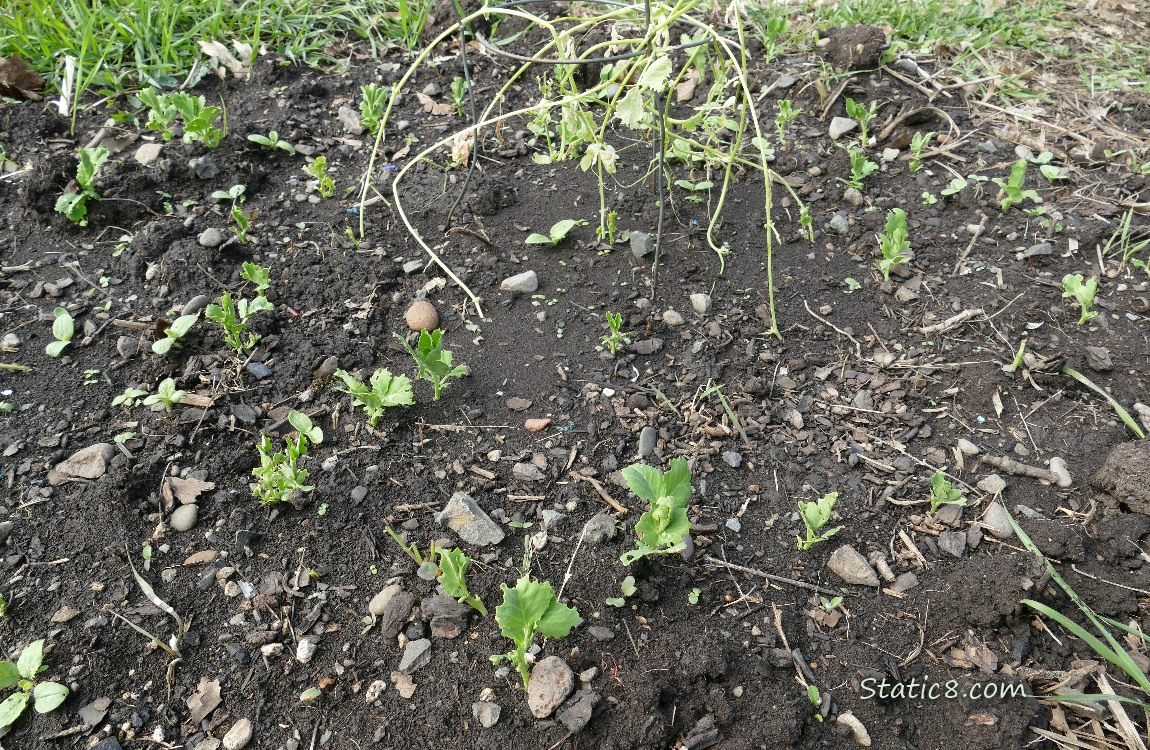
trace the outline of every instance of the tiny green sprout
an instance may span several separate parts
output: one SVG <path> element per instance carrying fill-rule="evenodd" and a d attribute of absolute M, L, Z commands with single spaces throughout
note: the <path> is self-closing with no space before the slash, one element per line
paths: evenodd
<path fill-rule="evenodd" d="M 844 284 L 846 287 L 843 294 L 850 294 L 860 289 L 862 285 L 855 279 L 847 276 L 844 280 Z"/>
<path fill-rule="evenodd" d="M 906 215 L 902 208 L 895 208 L 888 212 L 886 223 L 885 232 L 878 234 L 877 238 L 880 244 L 881 258 L 876 261 L 883 275 L 884 281 L 889 280 L 891 270 L 894 266 L 904 264 L 909 261 L 909 257 L 906 253 L 910 246 L 906 222 Z"/>
<path fill-rule="evenodd" d="M 695 587 L 688 593 L 688 603 L 693 606 L 698 604 L 700 598 L 701 592 L 701 588 Z"/>
<path fill-rule="evenodd" d="M 779 111 L 775 119 L 775 123 L 780 143 L 784 148 L 786 147 L 785 130 L 787 124 L 796 119 L 803 111 L 801 108 L 797 109 L 793 108 L 791 100 L 784 99 L 778 101 L 778 107 Z"/>
<path fill-rule="evenodd" d="M 217 190 L 212 192 L 211 197 L 218 200 L 228 200 L 235 204 L 243 203 L 245 199 L 244 195 L 246 188 L 244 184 L 235 184 L 227 190 Z"/>
<path fill-rule="evenodd" d="M 221 326 L 224 330 L 224 341 L 240 355 L 254 347 L 261 337 L 253 333 L 244 338 L 250 319 L 255 313 L 274 309 L 270 302 L 261 294 L 252 300 L 242 299 L 235 301 L 229 292 L 225 292 L 215 303 L 209 304 L 205 310 L 205 317 Z"/>
<path fill-rule="evenodd" d="M 1035 190 L 1023 190 L 1027 163 L 1026 159 L 1019 159 L 1013 164 L 1009 179 L 1005 181 L 1000 178 L 993 178 L 992 182 L 999 186 L 1001 191 L 1000 200 L 1000 207 L 1003 212 L 1007 211 L 1013 206 L 1028 198 L 1036 203 L 1040 198 Z"/>
<path fill-rule="evenodd" d="M 294 146 L 286 140 L 280 138 L 277 131 L 272 130 L 265 136 L 257 133 L 248 135 L 247 140 L 258 144 L 273 150 L 282 150 L 290 154 L 295 154 L 296 150 Z"/>
<path fill-rule="evenodd" d="M 301 692 L 299 699 L 301 703 L 308 703 L 314 701 L 322 696 L 322 692 L 319 688 L 311 687 Z"/>
<path fill-rule="evenodd" d="M 822 701 L 821 693 L 816 685 L 811 684 L 807 686 L 807 697 L 812 706 L 816 709 L 820 708 Z M 823 719 L 821 713 L 816 712 L 814 715 L 820 723 Z"/>
<path fill-rule="evenodd" d="M 933 205 L 938 202 L 938 198 L 932 193 L 928 191 L 924 191 L 921 196 L 924 205 Z"/>
<path fill-rule="evenodd" d="M 43 664 L 43 653 L 44 639 L 29 643 L 23 650 L 15 663 L 9 660 L 0 661 L 0 689 L 16 686 L 17 691 L 6 698 L 0 705 L 0 730 L 9 727 L 23 714 L 30 701 L 37 713 L 44 714 L 53 711 L 65 700 L 69 693 L 68 688 L 61 684 L 47 681 L 36 683 L 34 678 L 46 668 Z"/>
<path fill-rule="evenodd" d="M 580 617 L 577 610 L 559 602 L 550 583 L 535 581 L 525 574 L 518 579 L 513 589 L 502 583 L 503 603 L 496 608 L 495 616 L 502 635 L 513 642 L 515 648 L 504 654 L 490 656 L 493 665 L 507 659 L 517 669 L 526 689 L 530 678 L 530 669 L 527 653 L 537 635 L 556 639 L 565 637 L 579 623 Z"/>
<path fill-rule="evenodd" d="M 335 188 L 335 183 L 332 177 L 327 173 L 327 160 L 325 156 L 320 155 L 311 160 L 302 170 L 314 179 L 315 183 L 315 189 L 323 199 L 331 198 L 334 194 Z"/>
<path fill-rule="evenodd" d="M 813 217 L 809 206 L 804 204 L 800 210 L 799 223 L 807 237 L 808 241 L 814 243 L 814 238 Z"/>
<path fill-rule="evenodd" d="M 460 378 L 469 373 L 469 368 L 464 365 L 453 366 L 453 355 L 451 351 L 442 349 L 441 342 L 443 332 L 440 328 L 433 331 L 422 330 L 415 348 L 396 333 L 396 337 L 416 362 L 418 378 L 431 382 L 433 386 L 433 400 L 438 401 L 442 390 L 450 380 Z"/>
<path fill-rule="evenodd" d="M 65 348 L 70 344 L 74 334 L 74 320 L 68 311 L 62 307 L 56 307 L 54 311 L 54 321 L 52 327 L 52 334 L 55 340 L 45 347 L 45 353 L 49 356 L 54 358 L 60 356 Z"/>
<path fill-rule="evenodd" d="M 816 544 L 827 540 L 844 527 L 840 526 L 822 532 L 824 526 L 830 521 L 838 496 L 838 492 L 831 492 L 825 494 L 814 502 L 798 502 L 800 516 L 806 528 L 806 538 L 796 537 L 799 551 L 808 551 Z"/>
<path fill-rule="evenodd" d="M 139 101 L 149 109 L 148 116 L 145 127 L 151 130 L 160 131 L 164 141 L 171 141 L 175 135 L 173 127 L 179 113 L 168 95 L 158 94 L 153 88 L 146 88 L 138 94 Z"/>
<path fill-rule="evenodd" d="M 99 369 L 91 368 L 83 371 L 83 381 L 85 385 L 94 385 L 99 382 L 99 376 L 101 372 Z"/>
<path fill-rule="evenodd" d="M 119 433 L 113 437 L 113 442 L 117 445 L 122 445 L 128 441 L 134 439 L 137 434 L 134 432 L 129 431 L 127 432 Z"/>
<path fill-rule="evenodd" d="M 466 583 L 466 574 L 471 562 L 467 554 L 458 548 L 448 550 L 439 548 L 435 550 L 439 558 L 439 570 L 438 581 L 446 593 L 461 603 L 467 604 L 476 610 L 482 617 L 486 617 L 488 612 L 481 600 L 470 592 Z"/>
<path fill-rule="evenodd" d="M 1068 170 L 1050 163 L 1053 158 L 1053 153 L 1045 150 L 1031 161 L 1039 166 L 1039 171 L 1049 182 L 1053 183 L 1057 181 L 1067 179 L 1069 175 Z"/>
<path fill-rule="evenodd" d="M 863 152 L 853 147 L 846 147 L 850 162 L 851 174 L 849 179 L 837 178 L 839 182 L 857 190 L 862 190 L 864 180 L 879 169 L 879 165 L 869 160 Z"/>
<path fill-rule="evenodd" d="M 364 409 L 368 417 L 368 424 L 374 427 L 387 408 L 414 405 L 414 400 L 411 380 L 403 375 L 394 376 L 388 369 L 376 370 L 370 377 L 370 385 L 366 385 L 352 375 L 341 369 L 337 369 L 334 375 L 342 380 L 347 387 L 340 390 L 353 396 L 357 405 Z"/>
<path fill-rule="evenodd" d="M 54 209 L 75 223 L 84 224 L 87 213 L 87 200 L 99 200 L 100 197 L 95 187 L 95 179 L 100 170 L 110 157 L 110 152 L 104 145 L 94 148 L 80 148 L 78 155 L 78 163 L 75 181 L 78 187 L 77 191 L 63 194 L 58 198 Z"/>
<path fill-rule="evenodd" d="M 635 594 L 637 590 L 634 576 L 628 576 L 625 577 L 621 583 L 621 587 L 622 597 L 608 598 L 604 601 L 607 605 L 617 607 L 623 607 L 625 604 L 625 599 Z"/>
<path fill-rule="evenodd" d="M 170 411 L 173 405 L 180 403 L 187 394 L 187 392 L 176 388 L 175 380 L 171 378 L 165 378 L 157 387 L 156 393 L 147 396 L 142 402 L 144 406 L 152 406 L 156 404 L 163 404 L 166 411 Z"/>
<path fill-rule="evenodd" d="M 362 123 L 367 130 L 373 135 L 378 132 L 383 117 L 387 95 L 387 90 L 374 83 L 369 83 L 361 88 L 362 98 L 359 106 Z"/>
<path fill-rule="evenodd" d="M 148 395 L 148 390 L 127 387 L 122 394 L 115 397 L 112 402 L 112 407 L 121 406 L 128 408 L 133 407 L 139 401 Z"/>
<path fill-rule="evenodd" d="M 872 102 L 869 107 L 864 103 L 856 101 L 848 97 L 846 100 L 846 112 L 849 117 L 859 122 L 860 128 L 860 145 L 865 148 L 869 142 L 869 133 L 868 126 L 882 104 L 876 101 Z"/>
<path fill-rule="evenodd" d="M 0 412 L 9 413 L 14 409 L 13 403 L 4 401 L 0 401 Z"/>
<path fill-rule="evenodd" d="M 1062 298 L 1072 298 L 1078 303 L 1081 313 L 1078 324 L 1083 325 L 1098 315 L 1097 311 L 1090 310 L 1099 287 L 1099 281 L 1097 276 L 1092 276 L 1085 282 L 1082 274 L 1067 274 L 1062 281 L 1063 290 Z"/>
<path fill-rule="evenodd" d="M 1012 374 L 1016 373 L 1023 363 L 1026 349 L 1027 339 L 1023 336 L 1011 362 L 1003 367 L 1004 371 Z"/>
<path fill-rule="evenodd" d="M 549 236 L 538 233 L 532 233 L 525 239 L 525 244 L 548 244 L 552 246 L 559 244 L 575 226 L 582 226 L 589 223 L 585 220 L 564 219 L 554 224 L 549 231 Z"/>
<path fill-rule="evenodd" d="M 625 333 L 621 331 L 622 325 L 622 314 L 606 311 L 605 315 L 609 330 L 609 332 L 601 337 L 601 341 L 607 349 L 612 357 L 616 355 L 620 348 L 630 343 L 631 332 Z"/>
<path fill-rule="evenodd" d="M 690 193 L 685 199 L 695 203 L 701 203 L 704 199 L 700 193 L 704 193 L 709 190 L 715 185 L 711 180 L 705 180 L 694 183 L 684 179 L 677 179 L 674 184 Z"/>
<path fill-rule="evenodd" d="M 959 177 L 954 177 L 946 187 L 940 190 L 940 194 L 947 198 L 960 192 L 968 186 L 968 182 L 966 179 Z"/>
<path fill-rule="evenodd" d="M 244 262 L 241 267 L 241 278 L 249 282 L 254 286 L 258 296 L 264 296 L 270 287 L 270 268 L 261 266 L 251 262 Z"/>
<path fill-rule="evenodd" d="M 452 99 L 458 115 L 461 117 L 464 115 L 464 103 L 466 99 L 468 90 L 466 80 L 462 77 L 457 76 L 453 79 L 451 89 Z"/>
<path fill-rule="evenodd" d="M 820 595 L 820 603 L 823 609 L 828 612 L 832 612 L 841 605 L 843 598 L 841 595 L 829 599 Z"/>
<path fill-rule="evenodd" d="M 921 157 L 923 149 L 938 135 L 934 132 L 923 133 L 917 131 L 913 136 L 909 148 L 912 157 L 908 165 L 909 172 L 919 172 L 922 168 Z"/>
<path fill-rule="evenodd" d="M 315 488 L 305 483 L 309 475 L 308 471 L 300 467 L 299 462 L 307 454 L 309 446 L 323 442 L 323 432 L 321 428 L 313 424 L 309 416 L 301 412 L 292 410 L 288 416 L 288 422 L 298 432 L 295 437 L 290 435 L 285 438 L 285 449 L 276 453 L 270 436 L 262 435 L 257 447 L 260 457 L 260 466 L 253 469 L 252 473 L 257 479 L 252 493 L 265 505 L 283 502 L 296 503 L 299 496 Z"/>
<path fill-rule="evenodd" d="M 178 345 L 180 341 L 190 330 L 199 318 L 199 313 L 179 316 L 164 330 L 163 338 L 154 341 L 151 348 L 154 353 L 160 355 L 167 354 L 173 347 Z"/>
<path fill-rule="evenodd" d="M 930 501 L 932 514 L 936 514 L 945 505 L 965 506 L 968 502 L 962 495 L 961 489 L 955 489 L 942 470 L 934 472 L 931 477 L 931 492 Z"/>
<path fill-rule="evenodd" d="M 628 566 L 635 561 L 648 556 L 673 554 L 686 548 L 684 537 L 690 533 L 690 522 L 686 513 L 691 494 L 691 478 L 689 465 L 685 459 L 678 458 L 672 460 L 667 471 L 662 472 L 653 467 L 641 464 L 634 464 L 625 468 L 621 472 L 631 491 L 641 499 L 647 501 L 650 507 L 640 518 L 635 527 L 636 539 L 636 548 L 622 554 L 620 560 L 624 566 Z"/>
<path fill-rule="evenodd" d="M 0 594 L 0 618 L 8 617 L 8 607 L 6 599 Z"/>
<path fill-rule="evenodd" d="M 181 92 L 165 95 L 169 103 L 179 112 L 184 124 L 183 142 L 190 144 L 199 141 L 209 148 L 216 148 L 226 134 L 226 128 L 216 128 L 213 123 L 223 112 L 221 107 L 207 106 L 204 96 L 194 96 Z"/>

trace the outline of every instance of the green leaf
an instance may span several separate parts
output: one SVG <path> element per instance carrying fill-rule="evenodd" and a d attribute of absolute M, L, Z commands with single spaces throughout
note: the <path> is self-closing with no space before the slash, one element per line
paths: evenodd
<path fill-rule="evenodd" d="M 607 598 L 604 603 L 610 606 L 622 608 L 625 604 L 625 600 L 622 598 Z"/>
<path fill-rule="evenodd" d="M 18 719 L 25 709 L 30 698 L 30 694 L 25 692 L 18 692 L 11 695 L 0 704 L 0 728 L 5 728 L 11 725 Z"/>
<path fill-rule="evenodd" d="M 56 341 L 48 344 L 45 348 L 46 354 L 51 357 L 59 357 L 70 342 L 64 341 Z"/>
<path fill-rule="evenodd" d="M 636 464 L 624 468 L 621 472 L 631 491 L 641 499 L 653 504 L 660 498 L 662 483 L 662 474 L 655 468 L 641 464 Z"/>
<path fill-rule="evenodd" d="M 18 668 L 13 662 L 6 660 L 0 662 L 0 689 L 5 689 L 14 685 L 20 680 L 20 674 Z"/>
<path fill-rule="evenodd" d="M 56 708 L 65 700 L 69 693 L 68 688 L 58 683 L 52 682 L 44 682 L 36 685 L 33 691 L 34 707 L 37 713 L 44 714 L 50 712 Z"/>
<path fill-rule="evenodd" d="M 569 219 L 565 219 L 555 223 L 550 230 L 551 240 L 557 242 L 565 238 L 571 229 L 579 223 L 577 220 Z"/>
<path fill-rule="evenodd" d="M 86 202 L 89 196 L 84 193 L 70 193 L 59 196 L 55 205 L 55 210 L 64 215 L 75 223 L 80 222 L 86 215 Z"/>
<path fill-rule="evenodd" d="M 74 322 L 72 317 L 66 309 L 62 307 L 57 307 L 54 311 L 55 318 L 52 328 L 53 337 L 59 341 L 66 342 L 71 340 L 74 334 Z"/>
<path fill-rule="evenodd" d="M 621 583 L 621 592 L 627 597 L 632 596 L 636 593 L 637 589 L 635 585 L 635 578 L 632 576 L 626 576 Z"/>
<path fill-rule="evenodd" d="M 550 237 L 537 233 L 531 233 L 525 240 L 525 244 L 554 244 Z"/>
<path fill-rule="evenodd" d="M 176 338 L 166 337 L 165 338 L 154 341 L 151 347 L 153 353 L 160 355 L 164 355 L 168 353 L 176 341 Z"/>
<path fill-rule="evenodd" d="M 672 62 L 668 56 L 664 55 L 656 59 L 648 65 L 641 74 L 636 88 L 645 88 L 653 90 L 660 91 L 664 88 L 666 82 L 672 71 Z"/>
<path fill-rule="evenodd" d="M 644 101 L 641 87 L 633 86 L 624 97 L 616 106 L 616 115 L 621 122 L 630 129 L 637 130 L 641 128 L 644 114 Z"/>
<path fill-rule="evenodd" d="M 661 495 L 672 498 L 676 507 L 686 507 L 690 500 L 691 486 L 691 480 L 689 464 L 685 459 L 677 458 L 670 462 L 668 470 L 662 477 Z"/>
<path fill-rule="evenodd" d="M 31 643 L 24 648 L 17 662 L 17 668 L 21 676 L 27 679 L 33 679 L 38 672 L 42 663 L 44 639 L 40 639 Z"/>
<path fill-rule="evenodd" d="M 578 611 L 559 603 L 550 584 L 531 580 L 526 574 L 518 580 L 514 589 L 502 583 L 501 588 L 504 595 L 503 603 L 496 608 L 496 621 L 500 626 L 501 634 L 514 642 L 517 649 L 507 655 L 517 667 L 525 686 L 530 678 L 525 654 L 537 633 L 547 637 L 558 638 L 566 636 L 579 620 Z"/>

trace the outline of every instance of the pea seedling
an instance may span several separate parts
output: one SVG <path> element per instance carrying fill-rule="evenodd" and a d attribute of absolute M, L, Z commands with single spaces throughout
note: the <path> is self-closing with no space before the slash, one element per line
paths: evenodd
<path fill-rule="evenodd" d="M 1062 280 L 1063 290 L 1062 298 L 1072 298 L 1078 303 L 1081 313 L 1078 324 L 1083 325 L 1098 315 L 1098 312 L 1090 309 L 1095 298 L 1099 285 L 1098 277 L 1092 275 L 1089 280 L 1084 282 L 1083 274 L 1068 274 Z"/>
<path fill-rule="evenodd" d="M 791 100 L 779 100 L 778 105 L 779 112 L 775 119 L 775 123 L 780 143 L 785 149 L 786 143 L 784 131 L 787 124 L 796 119 L 803 111 L 801 108 L 793 109 Z"/>
<path fill-rule="evenodd" d="M 170 411 L 173 405 L 179 404 L 187 394 L 186 391 L 177 389 L 174 379 L 170 378 L 166 378 L 157 387 L 156 393 L 147 396 L 143 401 L 143 406 L 151 406 L 157 404 L 163 404 L 166 411 Z"/>
<path fill-rule="evenodd" d="M 438 581 L 448 595 L 460 602 L 468 605 L 475 609 L 481 616 L 486 617 L 488 612 L 481 600 L 470 592 L 466 584 L 466 574 L 471 562 L 470 558 L 462 550 L 455 548 L 448 550 L 440 548 L 435 551 L 439 558 L 439 572 Z"/>
<path fill-rule="evenodd" d="M 281 150 L 291 154 L 295 154 L 296 150 L 294 146 L 286 140 L 279 137 L 278 132 L 273 130 L 265 136 L 257 133 L 248 135 L 247 140 L 261 145 L 273 150 Z"/>
<path fill-rule="evenodd" d="M 274 444 L 269 436 L 263 435 L 257 446 L 260 456 L 261 465 L 251 471 L 257 480 L 252 493 L 265 505 L 292 501 L 295 496 L 314 490 L 313 486 L 304 484 L 310 473 L 299 466 L 299 462 L 307 453 L 310 444 L 320 444 L 323 440 L 322 429 L 314 425 L 309 417 L 301 412 L 293 411 L 288 414 L 288 421 L 297 431 L 297 437 L 285 437 L 286 448 L 280 452 L 274 452 Z"/>
<path fill-rule="evenodd" d="M 647 556 L 673 554 L 686 548 L 684 538 L 690 531 L 690 522 L 686 510 L 690 500 L 691 490 L 690 468 L 686 460 L 678 458 L 670 462 L 668 470 L 664 473 L 653 467 L 641 464 L 634 464 L 623 469 L 622 474 L 632 492 L 650 505 L 650 509 L 643 514 L 636 525 L 636 548 L 621 555 L 620 560 L 625 567 L 633 562 Z"/>
<path fill-rule="evenodd" d="M 860 145 L 865 148 L 869 142 L 869 135 L 868 126 L 870 122 L 874 117 L 881 104 L 877 101 L 870 103 L 869 109 L 865 103 L 855 101 L 848 97 L 846 100 L 846 114 L 860 123 Z"/>
<path fill-rule="evenodd" d="M 837 178 L 839 182 L 857 190 L 862 190 L 864 180 L 880 168 L 877 164 L 867 159 L 866 154 L 856 148 L 847 148 L 851 169 L 850 179 Z"/>
<path fill-rule="evenodd" d="M 921 155 L 923 150 L 937 134 L 934 132 L 925 133 L 917 132 L 913 135 L 909 148 L 912 157 L 908 165 L 909 172 L 916 172 L 922 170 Z"/>
<path fill-rule="evenodd" d="M 43 652 L 44 640 L 40 639 L 31 643 L 24 648 L 15 663 L 9 660 L 0 661 L 0 690 L 15 686 L 18 690 L 6 698 L 0 705 L 0 729 L 4 729 L 12 725 L 23 713 L 31 701 L 37 713 L 44 714 L 56 709 L 65 699 L 69 693 L 69 689 L 62 684 L 48 681 L 36 683 L 35 676 L 47 668 L 43 665 Z"/>
<path fill-rule="evenodd" d="M 164 329 L 163 338 L 157 339 L 151 346 L 153 353 L 161 355 L 167 354 L 174 346 L 178 346 L 179 342 L 190 330 L 199 318 L 199 314 L 179 316 Z"/>
<path fill-rule="evenodd" d="M 138 401 L 148 395 L 148 390 L 127 387 L 122 394 L 115 397 L 112 402 L 111 406 L 123 406 L 127 408 L 133 407 Z"/>
<path fill-rule="evenodd" d="M 965 506 L 967 502 L 959 489 L 955 488 L 942 471 L 936 471 L 931 477 L 931 494 L 930 499 L 931 513 L 935 514 L 945 505 Z"/>
<path fill-rule="evenodd" d="M 55 340 L 45 347 L 45 353 L 49 356 L 54 358 L 60 356 L 65 348 L 70 344 L 74 334 L 74 320 L 68 311 L 62 307 L 54 308 L 55 317 L 52 328 L 52 334 Z"/>
<path fill-rule="evenodd" d="M 526 574 L 518 579 L 513 589 L 502 583 L 503 603 L 496 608 L 495 616 L 502 635 L 514 643 L 514 649 L 504 654 L 492 655 L 490 659 L 494 665 L 507 659 L 518 670 L 525 689 L 529 685 L 530 673 L 527 652 L 537 635 L 550 638 L 563 638 L 578 624 L 580 617 L 578 611 L 559 602 L 550 583 L 531 580 L 530 576 Z"/>
<path fill-rule="evenodd" d="M 840 526 L 824 531 L 822 530 L 830 520 L 838 497 L 838 492 L 831 492 L 825 494 L 814 502 L 798 502 L 800 516 L 806 528 L 806 538 L 796 537 L 799 551 L 808 551 L 816 544 L 827 540 L 844 527 Z"/>
<path fill-rule="evenodd" d="M 95 148 L 81 148 L 78 154 L 78 163 L 75 181 L 79 189 L 75 192 L 65 193 L 59 197 L 55 205 L 55 210 L 64 215 L 74 223 L 86 223 L 87 200 L 99 200 L 100 196 L 94 187 L 95 179 L 101 168 L 109 160 L 110 152 L 106 147 L 100 146 Z"/>
<path fill-rule="evenodd" d="M 614 357 L 620 348 L 626 345 L 630 342 L 630 333 L 624 333 L 621 331 L 622 323 L 622 314 L 606 311 L 605 315 L 609 330 L 609 333 L 601 337 L 601 341 L 607 349 L 611 356 Z"/>
<path fill-rule="evenodd" d="M 909 243 L 905 211 L 899 207 L 889 211 L 887 217 L 885 231 L 876 236 L 880 244 L 881 258 L 876 261 L 883 275 L 884 281 L 889 280 L 891 268 L 909 262 L 909 256 L 904 253 L 909 247 Z"/>
<path fill-rule="evenodd" d="M 441 341 L 443 332 L 440 328 L 433 331 L 422 331 L 417 342 L 417 347 L 413 348 L 408 342 L 397 334 L 395 335 L 415 361 L 417 368 L 417 377 L 431 382 L 434 390 L 433 400 L 439 401 L 442 389 L 447 385 L 449 380 L 460 378 L 471 371 L 464 365 L 453 366 L 453 352 L 441 349 Z"/>
<path fill-rule="evenodd" d="M 320 155 L 316 157 L 303 168 L 303 171 L 315 180 L 315 187 L 320 196 L 325 199 L 334 196 L 335 186 L 334 181 L 327 172 L 327 161 L 325 156 Z"/>
<path fill-rule="evenodd" d="M 1009 178 L 1006 182 L 1000 178 L 993 178 L 992 181 L 1001 188 L 1000 208 L 1005 213 L 1013 206 L 1028 198 L 1036 203 L 1040 198 L 1035 190 L 1023 190 L 1027 163 L 1025 159 L 1019 159 L 1013 164 Z"/>
<path fill-rule="evenodd" d="M 369 83 L 361 88 L 362 99 L 359 106 L 362 123 L 369 133 L 374 134 L 378 132 L 383 116 L 387 95 L 385 89 L 374 83 Z"/>
<path fill-rule="evenodd" d="M 370 377 L 370 387 L 342 369 L 337 369 L 334 374 L 344 382 L 347 388 L 340 390 L 353 396 L 357 404 L 364 409 L 368 417 L 368 424 L 374 427 L 387 408 L 414 404 L 412 385 L 410 379 L 402 375 L 395 376 L 387 369 L 376 370 Z"/>
<path fill-rule="evenodd" d="M 532 233 L 525 239 L 525 244 L 548 244 L 552 246 L 559 244 L 575 226 L 581 226 L 589 223 L 585 220 L 564 219 L 554 224 L 549 231 L 549 236 L 538 233 Z"/>

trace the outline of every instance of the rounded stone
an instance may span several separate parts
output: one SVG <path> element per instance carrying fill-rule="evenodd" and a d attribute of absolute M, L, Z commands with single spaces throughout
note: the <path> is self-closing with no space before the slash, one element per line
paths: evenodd
<path fill-rule="evenodd" d="M 253 734 L 253 729 L 252 722 L 246 718 L 242 718 L 234 724 L 231 728 L 224 736 L 222 740 L 222 747 L 226 750 L 241 750 L 248 745 L 252 738 Z"/>
<path fill-rule="evenodd" d="M 198 506 L 194 504 L 187 504 L 176 508 L 171 515 L 169 522 L 170 527 L 177 532 L 186 532 L 192 529 L 198 521 Z"/>
<path fill-rule="evenodd" d="M 554 655 L 541 660 L 533 667 L 528 685 L 528 706 L 535 717 L 541 719 L 548 717 L 562 704 L 574 689 L 574 674 L 564 660 Z"/>
<path fill-rule="evenodd" d="M 214 227 L 209 227 L 202 232 L 198 238 L 198 242 L 202 247 L 209 248 L 216 248 L 223 244 L 226 239 L 226 237 L 222 231 Z"/>
<path fill-rule="evenodd" d="M 429 302 L 425 300 L 417 300 L 406 310 L 405 319 L 408 328 L 415 332 L 430 331 L 436 329 L 439 323 L 439 318 L 436 308 Z"/>

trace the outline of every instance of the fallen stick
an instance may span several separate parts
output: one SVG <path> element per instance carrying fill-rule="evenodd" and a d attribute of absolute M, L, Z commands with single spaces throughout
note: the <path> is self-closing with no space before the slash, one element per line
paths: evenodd
<path fill-rule="evenodd" d="M 754 569 L 723 561 L 708 555 L 702 559 L 710 564 L 735 570 L 749 574 L 759 576 L 771 581 L 783 583 L 830 596 L 840 596 L 840 592 L 799 580 L 778 576 Z"/>
<path fill-rule="evenodd" d="M 599 482 L 591 477 L 585 476 L 574 471 L 570 471 L 569 476 L 573 479 L 590 483 L 605 502 L 618 512 L 622 514 L 628 513 L 628 509 L 617 502 L 607 493 Z"/>
<path fill-rule="evenodd" d="M 1057 484 L 1059 480 L 1058 476 L 1050 470 L 1021 463 L 1007 456 L 996 456 L 988 453 L 981 459 L 987 464 L 1013 475 L 1024 476 L 1047 481 L 1053 484 Z"/>
<path fill-rule="evenodd" d="M 978 308 L 964 310 L 957 314 L 941 322 L 920 328 L 920 332 L 925 335 L 929 335 L 946 331 L 978 316 L 985 314 L 983 308 Z"/>

